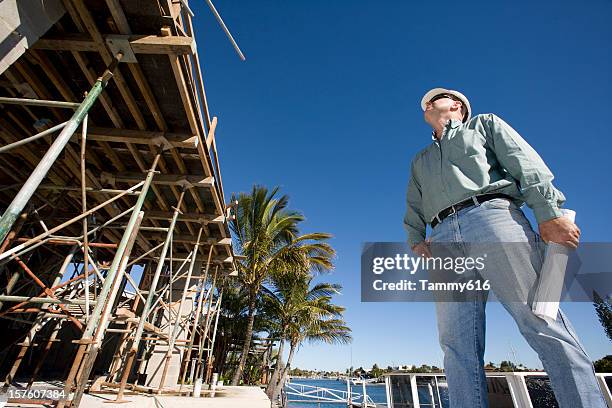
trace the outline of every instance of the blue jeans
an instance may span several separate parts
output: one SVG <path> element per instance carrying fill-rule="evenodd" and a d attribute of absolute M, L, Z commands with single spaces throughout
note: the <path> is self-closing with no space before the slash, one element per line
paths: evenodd
<path fill-rule="evenodd" d="M 500 250 L 488 258 L 484 269 L 479 272 L 482 278 L 490 281 L 492 291 L 515 321 L 521 333 L 529 344 L 537 353 L 551 381 L 551 385 L 561 408 L 607 408 L 597 382 L 591 360 L 581 344 L 567 317 L 560 310 L 556 322 L 550 324 L 534 315 L 528 302 L 518 301 L 516 295 L 505 293 L 516 288 L 532 288 L 541 269 L 542 255 L 540 251 L 516 250 L 522 246 L 509 246 L 499 245 Z M 436 302 L 436 308 L 440 343 L 444 354 L 444 366 L 449 388 L 450 408 L 488 408 L 487 388 L 484 368 L 486 292 L 481 298 L 462 302 Z M 493 243 L 528 242 L 534 248 L 539 241 L 539 237 L 533 230 L 521 209 L 508 200 L 495 199 L 462 210 L 448 217 L 434 228 L 431 238 L 433 243 L 468 243 L 464 248 L 469 253 L 469 243 Z"/>

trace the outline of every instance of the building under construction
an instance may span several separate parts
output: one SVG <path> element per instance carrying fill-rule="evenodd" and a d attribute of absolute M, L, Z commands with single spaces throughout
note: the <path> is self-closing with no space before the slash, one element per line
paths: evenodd
<path fill-rule="evenodd" d="M 225 201 L 215 138 L 216 118 L 210 117 L 194 36 L 191 11 L 186 0 L 6 0 L 0 3 L 0 196 L 0 328 L 0 366 L 5 390 L 12 384 L 31 386 L 40 380 L 56 380 L 64 389 L 59 398 L 45 402 L 57 406 L 78 406 L 85 391 L 93 387 L 115 393 L 118 401 L 128 391 L 185 393 L 197 379 L 210 379 L 216 330 L 222 296 L 220 284 L 236 272 L 228 223 L 233 209 Z"/>

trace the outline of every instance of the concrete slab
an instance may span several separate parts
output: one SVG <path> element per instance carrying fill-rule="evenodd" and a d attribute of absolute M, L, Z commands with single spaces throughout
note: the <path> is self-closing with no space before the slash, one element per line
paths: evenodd
<path fill-rule="evenodd" d="M 198 398 L 175 396 L 169 396 L 126 395 L 124 399 L 131 402 L 118 404 L 106 402 L 114 400 L 115 395 L 103 394 L 93 395 L 89 394 L 85 394 L 81 403 L 81 407 L 95 408 L 183 408 L 271 408 L 270 401 L 261 388 L 257 387 L 243 386 L 225 386 L 217 389 L 217 393 L 215 398 Z"/>

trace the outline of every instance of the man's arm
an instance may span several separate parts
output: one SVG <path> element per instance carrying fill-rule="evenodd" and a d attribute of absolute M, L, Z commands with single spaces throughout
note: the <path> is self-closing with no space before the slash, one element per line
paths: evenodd
<path fill-rule="evenodd" d="M 576 225 L 562 216 L 560 209 L 565 200 L 564 195 L 552 185 L 552 181 L 554 177 L 552 173 L 538 154 L 513 128 L 500 118 L 490 113 L 485 120 L 485 127 L 487 131 L 487 137 L 499 162 L 507 172 L 519 182 L 521 192 L 527 205 L 532 209 L 539 225 L 540 234 L 546 242 L 551 241 L 574 247 L 578 245 L 578 240 L 580 232 Z"/>
<path fill-rule="evenodd" d="M 428 249 L 422 248 L 427 246 L 425 242 L 426 230 L 426 220 L 424 219 L 422 207 L 422 192 L 421 187 L 415 176 L 414 165 L 412 165 L 410 178 L 407 191 L 407 207 L 404 219 L 404 227 L 408 235 L 408 243 L 412 250 L 420 255 L 424 255 L 428 254 Z"/>
<path fill-rule="evenodd" d="M 550 219 L 556 218 L 562 215 L 559 209 L 565 200 L 565 196 L 552 185 L 553 175 L 536 151 L 508 124 L 500 118 L 492 114 L 488 114 L 485 124 L 488 131 L 487 137 L 496 156 L 503 168 L 519 182 L 522 195 L 526 203 L 534 212 L 537 222 L 541 223 Z"/>

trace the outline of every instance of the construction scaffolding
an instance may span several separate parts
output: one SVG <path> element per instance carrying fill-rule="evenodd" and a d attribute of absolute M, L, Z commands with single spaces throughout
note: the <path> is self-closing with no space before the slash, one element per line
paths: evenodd
<path fill-rule="evenodd" d="M 126 391 L 188 394 L 197 378 L 209 382 L 222 294 L 220 283 L 236 273 L 228 223 L 233 209 L 225 201 L 215 138 L 216 118 L 210 118 L 193 30 L 192 13 L 186 0 L 78 0 L 26 2 L 3 1 L 2 19 L 17 21 L 0 44 L 0 166 L 0 310 L 0 366 L 5 390 L 10 386 L 31 387 L 39 379 L 61 380 L 64 391 L 55 406 L 78 406 L 85 391 L 91 387 L 116 393 L 116 401 L 121 401 Z"/>

